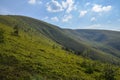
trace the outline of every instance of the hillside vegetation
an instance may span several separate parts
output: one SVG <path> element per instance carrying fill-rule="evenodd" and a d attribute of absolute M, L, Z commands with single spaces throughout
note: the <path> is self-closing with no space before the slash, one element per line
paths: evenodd
<path fill-rule="evenodd" d="M 87 43 L 87 41 L 83 40 L 85 38 L 80 38 L 80 39 L 78 38 L 79 34 L 76 38 L 76 33 L 74 36 L 73 31 L 74 31 L 73 29 L 71 33 L 68 32 L 72 30 L 70 30 L 67 32 L 66 33 L 65 29 L 62 29 L 58 27 L 47 23 L 42 21 L 27 17 L 19 16 L 1 16 L 0 18 L 0 22 L 9 26 L 12 26 L 19 25 L 21 29 L 22 29 L 27 32 L 29 32 L 29 30 L 33 29 L 38 33 L 36 34 L 41 34 L 57 43 L 63 46 L 63 49 L 70 51 L 74 51 L 75 54 L 80 55 L 86 56 L 94 60 L 97 60 L 105 62 L 109 62 L 115 64 L 120 64 L 120 58 L 117 57 L 119 56 L 115 56 L 111 54 L 107 54 L 107 53 L 100 49 L 97 49 L 95 48 L 88 44 L 92 43 L 92 42 Z M 107 50 L 109 51 L 112 49 Z M 95 44 L 91 45 L 93 46 Z M 100 43 L 99 45 L 101 45 Z M 119 54 L 118 52 L 117 54 Z M 89 42 L 89 39 L 88 40 Z M 107 57 L 109 58 L 106 58 Z"/>
<path fill-rule="evenodd" d="M 0 79 L 3 80 L 119 80 L 120 78 L 120 70 L 119 66 L 111 64 L 99 62 L 103 59 L 103 58 L 107 60 L 103 60 L 105 61 L 111 62 L 111 58 L 113 57 L 112 62 L 118 63 L 119 62 L 119 58 L 113 56 L 108 54 L 102 53 L 102 51 L 96 51 L 95 49 L 84 43 L 81 43 L 69 36 L 66 35 L 69 33 L 64 33 L 64 30 L 57 27 L 53 25 L 34 19 L 26 17 L 20 16 L 0 16 Z M 94 58 L 94 60 L 97 55 L 99 61 L 94 61 L 88 58 Z M 89 57 L 88 54 L 89 52 L 95 53 Z M 110 59 L 106 59 L 106 58 L 107 54 L 110 58 Z M 77 54 L 80 53 L 80 55 L 74 55 Z M 83 56 L 79 56 L 83 54 L 85 55 Z M 91 51 L 86 51 L 88 49 Z"/>
<path fill-rule="evenodd" d="M 120 43 L 119 45 L 120 41 L 120 35 L 119 37 L 120 32 L 116 31 L 100 30 L 81 30 L 77 29 L 79 30 L 66 30 L 64 31 L 68 34 L 66 35 L 71 35 L 75 40 L 76 38 L 76 41 L 85 43 L 91 47 L 97 50 L 98 51 L 102 51 L 100 52 L 105 53 L 104 57 L 106 54 L 108 58 L 108 55 L 110 58 L 110 56 L 112 57 L 111 60 L 113 60 L 114 57 L 115 60 L 115 58 L 119 61 L 120 55 L 119 52 L 120 54 L 120 48 L 119 50 L 120 46 Z M 117 64 L 113 62 L 111 61 L 114 65 L 115 64 Z M 120 63 L 118 61 L 118 63 L 119 65 Z M 99 54 L 98 56 L 100 56 Z"/>

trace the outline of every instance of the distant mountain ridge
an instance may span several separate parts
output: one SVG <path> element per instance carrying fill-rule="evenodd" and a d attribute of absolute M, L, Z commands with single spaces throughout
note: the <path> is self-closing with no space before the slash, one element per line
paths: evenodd
<path fill-rule="evenodd" d="M 120 51 L 120 43 L 119 45 L 120 41 L 120 35 L 119 37 L 120 32 L 116 31 L 112 31 L 102 30 L 88 30 L 90 31 L 84 30 L 76 30 L 76 32 L 80 35 L 79 38 L 81 36 L 83 38 L 88 42 L 94 43 L 92 45 L 92 46 L 103 51 L 111 54 L 116 56 L 120 58 L 120 53 L 119 55 Z"/>

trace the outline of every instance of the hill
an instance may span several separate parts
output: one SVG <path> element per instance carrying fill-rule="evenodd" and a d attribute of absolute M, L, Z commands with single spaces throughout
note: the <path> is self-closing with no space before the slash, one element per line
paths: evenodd
<path fill-rule="evenodd" d="M 119 58 L 113 55 L 109 54 L 107 54 L 104 52 L 102 50 L 91 47 L 91 45 L 87 45 L 92 42 L 90 42 L 86 44 L 86 41 L 84 42 L 79 39 L 79 40 L 77 39 L 76 34 L 74 35 L 70 33 L 69 35 L 65 30 L 66 29 L 62 29 L 58 27 L 42 21 L 37 20 L 32 18 L 20 16 L 1 16 L 0 19 L 1 19 L 0 22 L 7 25 L 13 26 L 17 24 L 21 27 L 20 28 L 24 29 L 25 31 L 29 31 L 30 29 L 34 29 L 36 32 L 45 36 L 50 39 L 51 39 L 64 47 L 62 48 L 69 51 L 74 51 L 74 53 L 80 55 L 84 55 L 94 60 L 100 60 L 98 61 L 108 62 L 116 64 L 119 64 L 119 60 L 120 60 Z M 74 36 L 71 36 L 72 35 Z M 107 57 L 109 58 L 106 58 Z"/>
<path fill-rule="evenodd" d="M 89 31 L 85 30 L 76 30 L 76 32 L 77 32 L 82 35 L 80 35 L 80 36 L 88 41 L 93 43 L 94 45 L 96 42 L 96 45 L 101 48 L 98 48 L 104 51 L 112 54 L 120 58 L 120 54 L 117 53 L 120 53 L 120 43 L 119 45 L 120 41 L 120 35 L 119 37 L 120 33 L 120 32 L 116 31 L 112 31 L 102 30 L 87 30 Z M 102 44 L 104 46 L 97 45 L 98 44 Z"/>
<path fill-rule="evenodd" d="M 101 50 L 101 51 L 106 53 L 107 54 L 111 54 L 109 55 L 115 56 L 119 58 L 120 58 L 120 53 L 119 55 L 120 51 L 120 43 L 119 45 L 120 41 L 120 35 L 119 37 L 120 32 L 116 31 L 101 30 L 81 30 L 77 29 L 79 30 L 67 30 L 68 34 L 74 36 L 75 40 L 77 38 L 78 43 L 80 40 L 86 43 L 96 49 Z"/>
<path fill-rule="evenodd" d="M 102 53 L 102 51 L 96 49 L 85 43 L 78 41 L 76 37 L 76 40 L 75 37 L 71 37 L 65 30 L 53 25 L 47 23 L 42 21 L 37 20 L 32 18 L 21 16 L 0 16 L 0 79 L 3 80 L 46 80 L 44 79 L 51 80 L 60 80 L 58 79 L 65 80 L 96 80 L 103 79 L 107 80 L 111 78 L 119 80 L 120 77 L 119 66 L 114 66 L 116 65 L 102 63 L 98 61 L 94 61 L 88 58 L 97 59 L 94 57 L 98 57 L 98 59 L 96 60 L 111 62 L 111 57 L 112 58 L 113 58 L 112 62 L 118 63 L 119 59 L 120 58 L 118 58 L 106 53 Z M 80 55 L 84 55 L 82 54 L 88 54 L 84 57 L 80 56 Z M 116 76 L 107 75 L 106 73 L 112 74 Z M 91 52 L 85 52 L 88 48 Z M 74 54 L 77 54 L 80 52 L 79 56 Z M 106 60 L 106 56 L 110 58 Z M 92 56 L 88 56 L 89 53 Z M 94 56 L 93 54 L 94 51 Z"/>

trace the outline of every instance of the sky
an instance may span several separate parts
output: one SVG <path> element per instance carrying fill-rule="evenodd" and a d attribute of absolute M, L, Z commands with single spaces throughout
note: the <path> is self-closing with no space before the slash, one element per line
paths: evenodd
<path fill-rule="evenodd" d="M 0 0 L 0 15 L 20 15 L 32 17 L 58 26 L 62 28 L 79 29 L 100 29 L 111 30 L 115 30 L 120 31 L 120 0 Z"/>

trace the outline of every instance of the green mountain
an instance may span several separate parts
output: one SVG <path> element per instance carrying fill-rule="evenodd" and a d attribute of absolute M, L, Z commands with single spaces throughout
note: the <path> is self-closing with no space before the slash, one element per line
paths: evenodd
<path fill-rule="evenodd" d="M 81 30 L 77 29 L 79 30 L 73 30 L 67 29 L 69 30 L 65 30 L 68 36 L 69 34 L 71 38 L 72 36 L 76 41 L 80 42 L 85 43 L 91 47 L 97 50 L 97 51 L 101 51 L 101 52 L 106 54 L 104 55 L 108 55 L 110 56 L 114 58 L 118 58 L 119 60 L 120 56 L 120 43 L 119 45 L 120 41 L 120 32 L 116 31 L 101 30 L 83 30 L 85 29 Z M 112 58 L 110 59 L 113 60 Z"/>
<path fill-rule="evenodd" d="M 72 30 L 62 29 L 58 27 L 42 21 L 27 17 L 23 16 L 10 16 L 12 15 L 5 16 L 1 15 L 0 18 L 0 79 L 3 80 L 111 80 L 109 79 L 115 80 L 115 79 L 119 80 L 120 76 L 119 59 L 120 61 L 119 54 L 119 47 L 116 46 L 119 46 L 116 41 L 112 41 L 112 39 L 118 39 L 120 38 L 116 36 L 119 35 L 119 32 L 112 32 L 116 34 L 115 38 L 113 37 L 115 35 L 111 33 L 111 35 L 107 36 L 107 32 L 103 31 L 106 36 L 105 37 L 107 38 L 102 39 L 96 40 L 98 37 L 98 35 L 95 35 L 96 38 L 91 38 L 92 34 L 89 33 L 89 30 L 81 30 Z M 114 49 L 115 53 L 111 54 L 113 50 L 110 49 Z M 101 34 L 102 31 L 98 32 L 95 32 Z M 91 33 L 96 33 L 93 31 L 91 31 Z M 106 39 L 110 40 L 108 43 Z M 102 48 L 103 45 L 106 48 Z M 103 49 L 109 49 L 104 51 Z M 108 62 L 108 63 L 101 63 L 103 62 Z M 109 63 L 113 63 L 111 64 L 107 64 Z M 116 66 L 114 65 L 113 64 L 116 64 Z M 97 61 L 92 61 L 95 60 Z"/>
<path fill-rule="evenodd" d="M 67 33 L 66 29 L 62 29 L 56 26 L 49 24 L 45 22 L 34 19 L 28 17 L 18 16 L 4 16 L 2 17 L 1 18 L 1 23 L 4 23 L 8 25 L 15 26 L 13 25 L 17 24 L 23 29 L 26 31 L 29 31 L 29 29 L 33 29 L 37 32 L 45 36 L 50 39 L 51 39 L 64 47 L 62 48 L 69 51 L 74 51 L 74 53 L 80 55 L 84 55 L 94 60 L 99 60 L 104 62 L 108 62 L 116 64 L 119 64 L 120 59 L 119 58 L 115 56 L 110 54 L 106 54 L 106 52 L 104 52 L 100 49 L 98 49 L 91 47 L 92 46 L 87 44 L 91 43 L 88 39 L 89 43 L 86 44 L 86 41 L 80 39 L 84 39 L 83 37 L 79 39 L 78 38 L 79 34 L 75 34 L 75 36 L 73 32 L 75 30 L 69 30 Z M 86 36 L 87 37 L 90 35 Z M 71 34 L 72 32 L 73 34 Z M 107 57 L 109 58 L 106 58 Z"/>
<path fill-rule="evenodd" d="M 113 55 L 119 58 L 120 58 L 120 53 L 119 55 L 120 51 L 120 43 L 119 45 L 120 41 L 120 35 L 119 37 L 120 33 L 120 32 L 114 31 L 100 30 L 76 30 L 74 31 L 78 33 L 74 35 L 78 35 L 80 36 L 76 36 L 81 39 L 81 38 L 85 40 L 83 41 L 89 42 L 87 43 L 91 43 L 91 44 L 94 48 L 102 50 L 102 51 Z"/>

